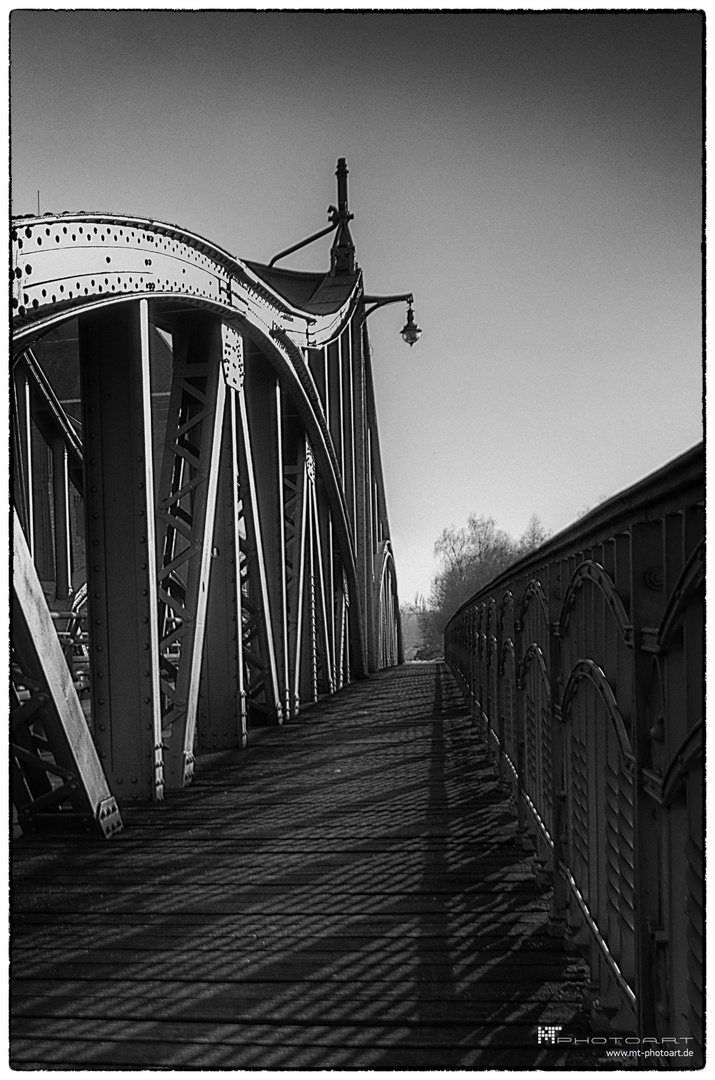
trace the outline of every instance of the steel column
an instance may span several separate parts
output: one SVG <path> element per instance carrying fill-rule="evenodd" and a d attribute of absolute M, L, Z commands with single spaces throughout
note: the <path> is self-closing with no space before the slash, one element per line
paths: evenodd
<path fill-rule="evenodd" d="M 343 382 L 345 387 L 346 405 L 344 410 L 346 433 L 345 437 L 348 450 L 348 458 L 346 466 L 345 489 L 346 499 L 348 504 L 353 537 L 357 541 L 356 474 L 356 454 L 357 430 L 355 424 L 355 397 L 353 351 L 353 337 L 352 328 L 348 328 L 343 336 L 344 372 Z"/>
<path fill-rule="evenodd" d="M 15 473 L 15 505 L 25 530 L 30 552 L 34 558 L 34 516 L 32 462 L 32 440 L 30 386 L 27 372 L 23 363 L 19 360 L 13 373 L 13 382 Z"/>
<path fill-rule="evenodd" d="M 240 536 L 239 507 L 237 391 L 229 385 L 225 399 L 220 466 L 211 561 L 201 679 L 197 720 L 199 749 L 213 750 L 245 745 L 247 736 L 247 708 L 244 677 L 242 598 L 240 568 Z M 224 327 L 224 343 L 229 328 Z"/>
<path fill-rule="evenodd" d="M 69 479 L 67 450 L 63 440 L 55 438 L 52 445 L 54 532 L 56 582 L 56 600 L 67 600 L 70 594 L 72 568 L 71 561 L 70 517 L 69 508 Z"/>
<path fill-rule="evenodd" d="M 274 371 L 267 359 L 254 345 L 248 344 L 242 399 L 246 417 L 246 448 L 251 454 L 250 472 L 255 490 L 256 535 L 260 538 L 260 561 L 270 615 L 272 663 L 276 685 L 276 718 L 280 724 L 284 717 L 288 690 L 286 684 L 287 659 L 285 653 L 287 630 L 285 594 L 285 562 L 281 417 L 280 410 L 280 387 Z"/>
<path fill-rule="evenodd" d="M 286 715 L 296 716 L 300 709 L 300 699 L 303 585 L 304 579 L 307 513 L 306 454 L 306 437 L 298 417 L 290 409 L 289 400 L 282 398 L 280 410 L 282 462 L 282 530 L 284 591 L 285 599 L 285 653 L 286 663 L 285 684 L 288 694 L 286 701 Z"/>
<path fill-rule="evenodd" d="M 342 372 L 341 347 L 340 338 L 327 346 L 326 355 L 326 374 L 327 384 L 326 391 L 328 403 L 328 423 L 339 468 L 341 481 L 344 481 L 343 415 Z"/>
<path fill-rule="evenodd" d="M 353 525 L 358 593 L 350 599 L 354 608 L 353 617 L 358 616 L 364 628 L 368 627 L 369 598 L 372 587 L 372 561 L 370 548 L 371 518 L 369 444 L 369 432 L 366 397 L 365 354 L 367 347 L 367 332 L 364 322 L 364 306 L 360 305 L 359 314 L 352 322 L 353 343 L 352 348 L 352 374 L 356 463 L 355 484 L 356 513 Z M 367 631 L 363 636 L 365 647 L 363 662 L 367 669 Z"/>
<path fill-rule="evenodd" d="M 325 570 L 327 560 L 332 561 L 332 552 L 326 548 L 325 559 L 323 555 L 328 535 L 325 528 L 327 508 L 321 507 L 318 495 L 318 485 L 314 481 L 310 486 L 309 490 L 313 514 L 318 593 L 316 600 L 317 629 L 316 644 L 318 651 L 318 670 L 322 670 L 322 681 L 318 685 L 319 690 L 334 693 L 334 654 L 331 648 L 330 624 L 332 619 L 328 618 L 328 600 L 332 606 L 332 597 L 329 591 Z"/>
<path fill-rule="evenodd" d="M 561 581 L 559 563 L 548 567 L 547 584 L 549 658 L 550 711 L 552 768 L 553 846 L 551 871 L 554 890 L 550 919 L 550 928 L 557 934 L 562 933 L 566 925 L 568 902 L 568 891 L 564 872 L 566 864 L 565 851 L 567 843 L 566 828 L 565 781 L 565 735 L 561 704 L 562 684 L 561 671 L 562 667 L 561 642 L 558 630 L 563 587 Z"/>
<path fill-rule="evenodd" d="M 241 570 L 243 627 L 243 652 L 246 670 L 246 690 L 250 719 L 251 708 L 280 723 L 283 718 L 281 693 L 279 686 L 263 531 L 263 518 L 259 511 L 259 488 L 254 467 L 254 456 L 246 396 L 245 384 L 239 395 L 241 426 L 239 462 L 242 550 Z M 255 420 L 260 426 L 260 415 Z"/>
<path fill-rule="evenodd" d="M 644 627 L 659 627 L 665 605 L 662 535 L 662 520 L 634 524 L 631 530 L 631 620 L 634 628 L 633 685 L 634 721 L 633 741 L 638 775 L 653 764 L 652 741 L 661 742 L 663 735 L 662 707 L 653 676 L 654 657 L 643 651 L 641 638 Z M 662 858 L 659 831 L 651 822 L 661 816 L 644 786 L 640 783 L 637 790 L 635 830 L 640 840 L 635 850 L 637 891 L 640 898 L 636 945 L 637 984 L 643 988 L 637 1000 L 639 1030 L 657 1031 L 657 1009 L 665 1006 L 665 988 L 658 969 L 663 962 L 662 911 L 663 898 L 660 894 L 660 878 Z"/>
<path fill-rule="evenodd" d="M 162 799 L 163 790 L 158 652 L 157 607 L 147 303 L 141 300 L 79 317 L 79 339 L 85 455 L 85 496 L 91 699 L 94 735 L 110 785 L 120 800 Z"/>

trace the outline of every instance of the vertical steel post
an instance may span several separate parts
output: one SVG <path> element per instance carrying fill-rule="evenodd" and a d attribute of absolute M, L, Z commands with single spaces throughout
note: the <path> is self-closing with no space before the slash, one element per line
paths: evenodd
<path fill-rule="evenodd" d="M 276 379 L 275 386 L 275 420 L 276 442 L 276 477 L 278 489 L 277 500 L 277 517 L 278 533 L 277 556 L 281 598 L 280 611 L 280 626 L 281 638 L 280 643 L 281 671 L 280 675 L 283 693 L 283 710 L 286 718 L 291 715 L 291 701 L 288 612 L 288 580 L 285 509 L 286 494 L 283 419 L 281 384 Z"/>
<path fill-rule="evenodd" d="M 525 637 L 523 620 L 519 615 L 521 598 L 515 593 L 515 638 L 514 642 L 515 654 L 515 684 L 516 768 L 517 774 L 515 795 L 519 828 L 524 828 L 526 824 L 526 816 L 523 795 L 524 784 L 526 725 L 526 710 L 524 676 L 522 670 L 525 652 L 524 641 Z"/>
<path fill-rule="evenodd" d="M 550 925 L 554 933 L 561 934 L 565 928 L 568 902 L 567 883 L 563 873 L 566 838 L 565 829 L 566 816 L 565 797 L 565 734 L 561 706 L 563 683 L 561 640 L 559 633 L 559 619 L 562 595 L 559 562 L 553 562 L 546 568 L 548 615 L 550 707 L 552 770 L 552 801 L 553 813 L 552 834 L 553 844 L 552 863 L 553 895 Z"/>
<path fill-rule="evenodd" d="M 335 560 L 336 556 L 334 550 L 332 517 L 329 507 L 325 509 L 325 533 L 324 546 L 326 562 L 326 592 L 328 600 L 329 620 L 329 638 L 333 664 L 332 673 L 333 688 L 338 689 L 340 685 L 340 680 L 338 674 L 338 657 L 337 624 L 338 614 L 336 602 L 335 583 Z"/>
<path fill-rule="evenodd" d="M 273 675 L 276 682 L 276 718 L 282 723 L 288 690 L 285 684 L 286 660 L 284 653 L 286 637 L 285 562 L 282 458 L 282 436 L 280 420 L 280 388 L 273 369 L 260 351 L 249 344 L 241 402 L 246 418 L 246 450 L 251 460 L 249 465 L 254 491 L 254 510 L 257 536 L 260 540 L 259 562 L 270 608 L 270 629 Z"/>
<path fill-rule="evenodd" d="M 283 714 L 274 641 L 272 609 L 269 590 L 263 529 L 264 518 L 259 511 L 259 497 L 260 487 L 256 477 L 251 428 L 249 424 L 246 390 L 245 385 L 239 396 L 241 432 L 239 465 L 242 509 L 246 525 L 246 540 L 251 549 L 247 554 L 245 573 L 249 579 L 244 585 L 251 593 L 250 608 L 247 595 L 243 601 L 248 617 L 244 631 L 244 655 L 255 672 L 260 672 L 247 685 L 248 705 L 256 704 L 268 716 L 282 724 Z M 254 684 L 264 698 L 263 702 L 253 702 L 252 688 Z M 248 633 L 251 649 L 246 649 Z M 256 420 L 260 425 L 260 414 Z"/>
<path fill-rule="evenodd" d="M 323 546 L 325 542 L 324 516 L 320 511 L 317 489 L 317 484 L 313 484 L 310 489 L 314 520 L 314 530 L 317 570 L 317 578 L 319 590 L 319 607 L 316 602 L 316 611 L 319 623 L 322 627 L 322 635 L 319 631 L 316 639 L 318 643 L 322 637 L 323 683 L 323 689 L 330 693 L 334 692 L 334 677 L 333 672 L 334 654 L 331 650 L 331 643 L 328 613 L 328 598 L 332 606 L 332 598 L 328 593 L 323 555 Z M 332 560 L 332 553 L 328 551 L 328 557 Z"/>
<path fill-rule="evenodd" d="M 631 531 L 630 583 L 631 619 L 634 634 L 633 677 L 633 727 L 632 738 L 638 776 L 653 765 L 652 745 L 662 740 L 663 732 L 653 708 L 661 705 L 653 680 L 653 656 L 642 649 L 643 629 L 659 626 L 666 603 L 663 557 L 663 523 L 661 519 L 633 524 Z M 665 1002 L 656 998 L 662 984 L 657 967 L 663 960 L 663 942 L 666 928 L 662 917 L 667 904 L 659 891 L 663 872 L 661 847 L 662 811 L 640 782 L 636 787 L 634 813 L 636 895 L 638 899 L 635 933 L 636 963 L 636 990 L 639 1030 L 656 1032 L 663 1020 L 657 1013 L 658 1006 L 664 1008 Z"/>
<path fill-rule="evenodd" d="M 29 380 L 23 363 L 18 363 L 15 375 L 14 386 L 16 411 L 17 449 L 17 467 L 19 471 L 19 492 L 20 498 L 17 508 L 21 515 L 30 553 L 33 558 L 35 553 L 34 528 L 33 467 L 31 411 L 31 394 Z"/>
<path fill-rule="evenodd" d="M 218 488 L 212 548 L 198 714 L 198 744 L 201 749 L 211 750 L 245 746 L 247 734 L 246 698 L 244 685 L 240 572 L 240 537 L 238 517 L 238 480 L 236 390 L 229 386 L 225 399 Z"/>
<path fill-rule="evenodd" d="M 300 707 L 300 691 L 302 594 L 304 570 L 306 518 L 306 441 L 305 432 L 297 417 L 289 413 L 288 403 L 282 398 L 281 416 L 282 438 L 282 481 L 281 485 L 282 513 L 283 574 L 285 602 L 285 631 L 284 638 L 285 662 L 286 716 L 298 715 Z"/>
<path fill-rule="evenodd" d="M 503 621 L 504 613 L 503 603 L 500 602 L 496 617 L 496 699 L 495 703 L 498 727 L 499 748 L 498 757 L 498 770 L 500 783 L 504 784 L 506 771 L 505 750 L 506 728 L 504 710 L 503 675 L 502 667 L 503 659 L 504 629 Z"/>
<path fill-rule="evenodd" d="M 85 465 L 85 497 L 92 712 L 94 733 L 99 755 L 113 791 L 121 801 L 163 798 L 155 542 L 147 301 L 137 301 L 79 316 L 79 337 Z"/>
<path fill-rule="evenodd" d="M 64 440 L 55 437 L 52 444 L 53 472 L 53 503 L 55 536 L 56 600 L 67 600 L 70 594 L 72 568 L 71 563 L 71 547 L 69 501 L 69 477 L 67 451 Z"/>
<path fill-rule="evenodd" d="M 355 423 L 355 401 L 353 347 L 353 334 L 352 325 L 343 334 L 343 349 L 344 371 L 343 381 L 346 398 L 346 405 L 344 411 L 346 434 L 346 445 L 348 449 L 348 458 L 346 466 L 346 498 L 349 509 L 350 521 L 353 537 L 355 536 L 357 516 L 355 487 L 356 483 L 356 447 L 357 437 Z"/>
<path fill-rule="evenodd" d="M 355 443 L 355 497 L 356 513 L 353 528 L 355 557 L 357 573 L 357 595 L 351 598 L 351 607 L 355 610 L 345 612 L 348 622 L 351 615 L 360 619 L 367 632 L 362 636 L 365 643 L 370 632 L 368 615 L 369 603 L 368 597 L 371 586 L 370 555 L 370 484 L 365 364 L 365 356 L 368 345 L 367 332 L 363 318 L 364 308 L 360 303 L 356 316 L 352 319 L 351 328 L 353 336 L 352 354 L 353 386 L 353 427 Z M 364 657 L 364 663 L 367 670 L 367 650 Z"/>
<path fill-rule="evenodd" d="M 302 676 L 304 665 L 304 639 L 303 634 L 304 612 L 304 598 L 306 567 L 306 553 L 308 522 L 308 459 L 309 447 L 303 436 L 302 450 L 298 458 L 298 467 L 296 479 L 298 505 L 294 522 L 296 536 L 294 544 L 295 552 L 292 565 L 292 589 L 289 597 L 290 611 L 291 652 L 292 668 L 292 713 L 297 716 L 300 708 Z"/>
<path fill-rule="evenodd" d="M 311 452 L 307 460 L 307 472 L 308 482 L 306 490 L 306 498 L 308 502 L 307 541 L 308 548 L 307 569 L 307 582 L 308 592 L 307 613 L 308 631 L 307 635 L 308 657 L 308 664 L 310 676 L 310 693 L 312 702 L 318 702 L 318 666 L 317 643 L 317 608 L 315 574 L 315 541 L 314 518 L 312 510 L 312 490 L 315 483 L 315 463 Z"/>
<path fill-rule="evenodd" d="M 328 420 L 332 441 L 340 471 L 340 481 L 344 482 L 343 418 L 341 340 L 337 339 L 327 345 L 329 415 Z"/>

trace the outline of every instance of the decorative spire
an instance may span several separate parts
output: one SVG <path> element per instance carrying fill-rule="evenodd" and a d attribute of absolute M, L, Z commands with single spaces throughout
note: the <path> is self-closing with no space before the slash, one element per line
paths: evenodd
<path fill-rule="evenodd" d="M 350 232 L 348 223 L 355 217 L 348 211 L 348 189 L 347 182 L 348 170 L 345 158 L 339 158 L 337 164 L 336 175 L 338 183 L 338 208 L 333 220 L 337 223 L 337 229 L 333 245 L 331 249 L 331 264 L 330 275 L 354 274 L 356 270 L 355 257 L 355 247 Z"/>

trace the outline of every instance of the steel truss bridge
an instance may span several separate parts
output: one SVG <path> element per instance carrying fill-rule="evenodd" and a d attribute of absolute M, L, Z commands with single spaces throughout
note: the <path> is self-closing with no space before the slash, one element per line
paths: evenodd
<path fill-rule="evenodd" d="M 24 831 L 81 818 L 109 834 L 120 826 L 120 803 L 158 799 L 191 781 L 196 751 L 243 745 L 252 722 L 282 722 L 318 698 L 401 659 L 399 611 L 374 401 L 363 284 L 348 226 L 347 167 L 340 159 L 330 272 L 300 273 L 239 261 L 208 241 L 176 227 L 144 219 L 86 213 L 16 220 L 13 229 L 13 446 L 14 452 L 13 795 Z"/>
<path fill-rule="evenodd" d="M 192 779 L 197 755 L 241 750 L 253 730 L 290 720 L 359 678 L 399 665 L 403 660 L 395 570 L 385 497 L 365 315 L 388 299 L 366 296 L 349 229 L 346 165 L 340 159 L 329 271 L 303 274 L 241 260 L 179 227 L 134 217 L 88 213 L 17 219 L 13 224 L 12 427 L 14 520 L 13 553 L 11 773 L 16 822 L 26 839 L 29 894 L 35 904 L 32 836 L 59 829 L 112 837 L 135 808 L 171 803 Z M 703 1035 L 703 710 L 704 462 L 700 446 L 580 520 L 499 577 L 456 612 L 446 631 L 445 653 L 524 832 L 532 833 L 538 875 L 551 883 L 550 931 L 584 947 L 592 975 L 587 997 L 597 1029 L 689 1041 L 701 1055 Z M 372 707 L 394 726 L 388 761 L 405 745 L 407 719 L 421 731 L 420 695 L 434 674 L 401 682 L 411 692 L 378 688 Z M 434 820 L 425 826 L 427 863 L 445 868 L 457 857 L 460 889 L 471 890 L 459 853 L 434 846 L 445 831 L 445 796 L 434 788 L 436 774 L 457 788 L 456 807 L 471 806 L 452 766 L 429 766 Z M 435 747 L 469 722 L 445 706 L 439 669 L 431 718 Z M 383 827 L 379 800 L 393 798 L 403 817 L 416 789 L 401 795 L 394 779 L 373 808 L 357 803 Z M 513 887 L 497 868 L 512 858 L 487 845 L 488 889 Z M 73 928 L 49 898 L 33 918 Z M 475 760 L 473 743 L 451 736 L 463 770 Z M 140 832 L 128 855 L 147 873 Z M 474 811 L 464 832 L 485 843 Z M 379 850 L 381 859 L 396 851 L 392 835 Z M 73 853 L 72 882 L 79 880 L 81 858 Z"/>

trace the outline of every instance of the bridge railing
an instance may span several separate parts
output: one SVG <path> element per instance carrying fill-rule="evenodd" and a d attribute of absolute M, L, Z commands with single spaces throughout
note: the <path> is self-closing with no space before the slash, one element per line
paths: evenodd
<path fill-rule="evenodd" d="M 596 509 L 507 570 L 460 608 L 445 629 L 445 658 L 462 685 L 499 768 L 501 780 L 512 788 L 521 821 L 533 835 L 538 859 L 554 883 L 553 923 L 571 929 L 591 961 L 594 1018 L 613 1030 L 662 1039 L 680 1039 L 678 1047 L 702 1052 L 703 1008 L 703 753 L 704 585 L 704 457 L 700 445 Z"/>

